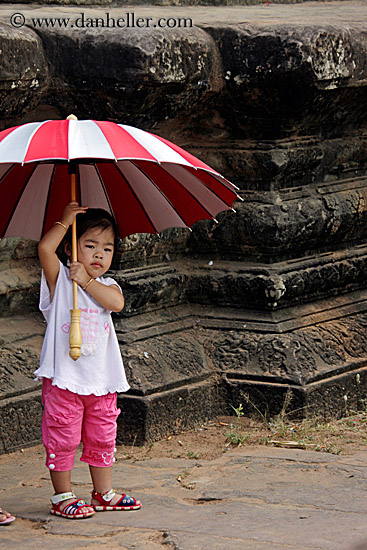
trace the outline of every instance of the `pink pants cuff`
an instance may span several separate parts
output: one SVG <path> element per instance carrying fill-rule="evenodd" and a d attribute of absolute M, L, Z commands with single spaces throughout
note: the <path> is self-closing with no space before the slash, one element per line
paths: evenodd
<path fill-rule="evenodd" d="M 61 471 L 68 471 L 72 469 L 74 464 L 74 460 L 75 452 L 71 453 L 67 452 L 55 451 L 56 452 L 51 451 L 46 448 L 46 454 L 47 452 L 46 461 L 46 465 L 50 470 Z"/>
<path fill-rule="evenodd" d="M 111 451 L 92 450 L 84 449 L 80 460 L 87 463 L 92 466 L 101 467 L 107 467 L 111 466 L 115 461 L 114 455 L 115 449 L 114 447 Z"/>

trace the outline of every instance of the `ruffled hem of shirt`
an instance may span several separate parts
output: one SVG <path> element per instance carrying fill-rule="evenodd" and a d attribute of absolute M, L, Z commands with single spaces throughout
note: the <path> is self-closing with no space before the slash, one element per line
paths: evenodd
<path fill-rule="evenodd" d="M 100 396 L 105 395 L 109 393 L 123 393 L 131 389 L 129 385 L 123 384 L 117 387 L 113 387 L 93 388 L 87 388 L 82 387 L 72 384 L 67 384 L 63 382 L 58 380 L 54 380 L 52 376 L 43 375 L 35 377 L 35 381 L 40 381 L 44 378 L 51 379 L 52 381 L 52 385 L 56 386 L 61 389 L 68 390 L 73 393 L 80 395 L 92 395 Z"/>

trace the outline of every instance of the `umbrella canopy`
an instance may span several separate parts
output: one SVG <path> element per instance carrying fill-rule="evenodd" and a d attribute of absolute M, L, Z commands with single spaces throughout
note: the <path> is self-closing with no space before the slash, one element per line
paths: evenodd
<path fill-rule="evenodd" d="M 240 198 L 236 192 L 237 188 L 217 172 L 186 151 L 162 138 L 133 127 L 106 121 L 51 120 L 43 122 L 29 123 L 0 132 L 0 237 L 22 236 L 37 240 L 60 218 L 65 206 L 70 200 L 70 166 L 77 172 L 77 198 L 80 204 L 107 209 L 115 218 L 122 237 L 135 233 L 158 233 L 168 227 L 189 227 L 199 219 L 213 219 L 221 211 L 231 209 L 234 200 Z"/>

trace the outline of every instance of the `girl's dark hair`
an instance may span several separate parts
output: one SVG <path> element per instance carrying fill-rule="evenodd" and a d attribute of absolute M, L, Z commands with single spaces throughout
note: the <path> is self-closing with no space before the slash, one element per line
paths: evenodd
<path fill-rule="evenodd" d="M 109 228 L 113 229 L 114 237 L 114 255 L 117 249 L 119 238 L 118 226 L 112 215 L 103 209 L 97 208 L 90 208 L 83 214 L 78 214 L 76 217 L 77 233 L 77 240 L 86 232 L 91 229 L 99 228 L 103 231 Z M 72 230 L 70 225 L 58 250 L 60 258 L 64 262 L 65 259 L 64 246 L 67 242 L 71 247 L 72 237 Z"/>

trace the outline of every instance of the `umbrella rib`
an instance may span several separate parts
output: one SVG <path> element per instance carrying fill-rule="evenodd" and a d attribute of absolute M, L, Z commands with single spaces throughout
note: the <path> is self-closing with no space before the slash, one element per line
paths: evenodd
<path fill-rule="evenodd" d="M 35 165 L 31 173 L 28 177 L 26 182 L 24 184 L 22 191 L 18 195 L 18 197 L 15 203 L 11 213 L 4 228 L 3 234 L 4 236 L 6 232 L 12 219 L 16 209 L 20 201 L 27 186 L 29 181 L 33 175 L 37 167 L 37 165 Z M 15 163 L 12 167 L 12 169 L 15 165 Z"/>
<path fill-rule="evenodd" d="M 212 189 L 204 182 L 202 181 L 198 178 L 201 184 L 209 191 L 214 195 L 222 202 L 228 206 L 228 207 L 233 209 L 232 204 L 229 204 L 222 198 Z M 232 202 L 237 199 L 240 199 L 239 195 L 235 192 L 227 188 L 225 188 L 235 196 Z M 213 178 L 221 185 L 223 185 L 217 178 Z M 207 170 L 206 172 L 210 175 L 210 174 Z M 184 165 L 183 168 L 185 168 Z"/>
<path fill-rule="evenodd" d="M 106 189 L 101 175 L 99 171 L 98 167 L 96 163 L 94 163 L 94 166 L 98 177 L 100 181 L 101 186 L 105 195 L 106 200 L 109 206 L 110 211 L 117 223 L 116 217 L 115 217 L 111 202 L 110 202 L 108 194 Z M 81 191 L 81 186 L 80 189 Z"/>
<path fill-rule="evenodd" d="M 200 207 L 204 209 L 212 220 L 216 221 L 216 219 L 213 215 L 196 197 L 191 191 L 181 184 L 181 182 L 174 176 L 165 170 L 161 163 L 160 165 L 161 169 L 167 172 L 170 176 L 174 178 L 177 183 L 191 196 Z M 200 184 L 204 185 L 206 189 L 207 189 L 217 196 L 213 191 L 209 188 L 200 180 L 199 179 Z M 227 206 L 228 206 L 226 202 L 224 202 L 219 196 L 218 199 L 222 202 Z"/>
<path fill-rule="evenodd" d="M 138 165 L 134 162 L 132 160 L 132 164 L 134 164 L 155 187 L 164 198 L 166 201 L 172 208 L 177 215 L 189 229 L 189 225 L 171 202 L 157 185 L 151 177 Z M 160 165 L 163 171 L 165 169 Z M 179 181 L 178 183 L 181 185 Z M 204 207 L 205 211 L 207 211 Z"/>
<path fill-rule="evenodd" d="M 2 176 L 0 179 L 0 184 L 3 180 L 14 167 L 17 163 L 12 163 L 6 171 Z"/>
<path fill-rule="evenodd" d="M 158 235 L 159 233 L 155 225 L 152 221 L 146 209 L 139 198 L 135 192 L 128 179 L 123 173 L 119 167 L 116 163 L 116 167 L 120 174 L 123 178 L 127 184 L 135 198 L 138 203 L 144 212 L 151 225 L 154 229 L 155 233 Z M 130 162 L 136 166 L 131 160 Z"/>
<path fill-rule="evenodd" d="M 46 221 L 46 217 L 48 209 L 49 201 L 51 190 L 52 185 L 54 178 L 55 171 L 56 169 L 56 165 L 54 164 L 51 178 L 51 182 L 49 186 L 48 191 L 45 208 L 44 210 L 45 214 L 43 218 L 42 229 L 41 235 L 43 235 L 44 230 Z"/>

